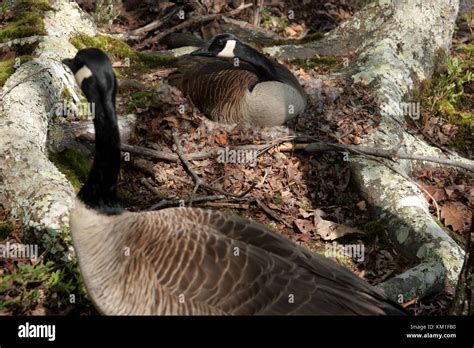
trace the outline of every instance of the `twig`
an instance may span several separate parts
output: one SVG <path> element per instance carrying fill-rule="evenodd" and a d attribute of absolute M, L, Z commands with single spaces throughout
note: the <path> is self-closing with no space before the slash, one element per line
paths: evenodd
<path fill-rule="evenodd" d="M 183 8 L 185 7 L 183 6 L 179 6 L 174 9 L 168 14 L 164 17 L 151 22 L 144 26 L 130 31 L 126 34 L 129 38 L 132 38 L 136 36 L 140 37 L 147 33 L 160 27 L 165 23 L 177 12 Z"/>
<path fill-rule="evenodd" d="M 269 151 L 271 149 L 280 144 L 294 140 L 298 137 L 296 136 L 287 136 L 282 138 L 273 140 L 267 144 L 259 145 L 251 145 L 251 147 L 257 148 L 258 154 L 257 152 L 257 157 L 258 157 Z"/>
<path fill-rule="evenodd" d="M 176 152 L 178 156 L 186 170 L 192 177 L 195 184 L 193 191 L 193 196 L 197 191 L 199 187 L 201 187 L 209 191 L 217 192 L 221 194 L 226 196 L 230 196 L 236 198 L 242 198 L 255 188 L 257 184 L 256 182 L 253 182 L 251 186 L 246 190 L 238 194 L 231 193 L 209 185 L 204 182 L 197 174 L 192 168 L 192 167 L 188 160 L 186 159 L 179 141 L 178 134 L 177 130 L 174 127 L 172 131 L 174 143 L 176 147 Z"/>
<path fill-rule="evenodd" d="M 424 156 L 413 154 L 408 154 L 403 152 L 383 149 L 378 149 L 357 145 L 348 145 L 332 143 L 314 142 L 316 143 L 302 144 L 297 144 L 299 149 L 309 152 L 322 152 L 336 150 L 368 155 L 390 159 L 402 159 L 431 162 L 462 168 L 474 172 L 474 165 L 453 160 L 429 156 Z M 288 145 L 284 145 L 286 146 L 280 147 L 281 151 L 288 151 Z"/>
<path fill-rule="evenodd" d="M 226 197 L 222 195 L 213 195 L 209 196 L 197 197 L 187 200 L 172 200 L 174 201 L 163 200 L 154 205 L 147 210 L 155 210 L 160 209 L 165 207 L 174 206 L 186 206 L 186 205 L 191 206 L 192 203 L 213 201 L 223 199 Z"/>
<path fill-rule="evenodd" d="M 401 306 L 404 308 L 407 308 L 418 303 L 419 299 L 418 297 L 417 297 L 413 299 L 405 303 L 404 302 Z"/>
<path fill-rule="evenodd" d="M 212 181 L 210 184 L 212 186 L 218 182 L 228 177 L 232 176 L 232 174 L 228 174 L 223 176 L 222 176 Z"/>
<path fill-rule="evenodd" d="M 156 195 L 157 196 L 162 198 L 162 195 L 158 192 L 156 188 L 149 183 L 147 179 L 143 178 L 140 181 L 140 183 L 152 193 Z"/>
<path fill-rule="evenodd" d="M 150 42 L 154 41 L 159 42 L 163 38 L 171 33 L 187 28 L 193 25 L 205 22 L 210 21 L 223 15 L 234 15 L 249 7 L 253 6 L 253 3 L 246 4 L 242 3 L 238 8 L 231 11 L 227 13 L 221 13 L 211 14 L 200 16 L 196 16 L 185 21 L 169 29 L 165 30 L 158 34 L 144 41 L 136 47 L 142 48 L 149 44 Z"/>
<path fill-rule="evenodd" d="M 176 129 L 174 127 L 172 130 L 172 134 L 175 146 L 176 146 L 176 153 L 181 161 L 181 162 L 185 168 L 185 170 L 192 176 L 194 183 L 195 181 L 195 186 L 193 190 L 193 193 L 190 200 L 192 201 L 193 196 L 195 195 L 199 187 L 199 186 L 203 184 L 202 180 L 192 168 L 190 163 L 184 158 L 183 151 L 178 137 L 178 133 Z"/>
<path fill-rule="evenodd" d="M 256 201 L 257 205 L 259 205 L 264 212 L 277 221 L 284 224 L 286 226 L 290 228 L 292 228 L 292 225 L 287 222 L 283 219 L 277 215 L 269 208 L 262 202 L 258 199 L 254 200 Z"/>
<path fill-rule="evenodd" d="M 130 145 L 122 143 L 121 146 L 121 150 L 124 152 L 128 152 L 137 155 L 153 159 L 166 161 L 173 162 L 178 162 L 179 158 L 176 154 L 162 151 L 159 151 L 143 147 Z M 87 141 L 92 143 L 96 142 L 95 141 L 94 135 L 87 133 L 79 134 L 75 139 L 82 141 Z"/>
<path fill-rule="evenodd" d="M 246 203 L 239 203 L 221 202 L 203 202 L 203 204 L 199 204 L 199 206 L 204 206 L 214 208 L 224 208 L 239 209 L 248 210 L 250 206 Z"/>
<path fill-rule="evenodd" d="M 256 0 L 256 5 L 257 5 L 254 10 L 253 16 L 253 25 L 258 27 L 260 24 L 260 13 L 262 10 L 264 1 L 262 0 Z"/>
<path fill-rule="evenodd" d="M 144 159 L 140 158 L 136 159 L 132 158 L 129 163 L 134 167 L 146 174 L 153 176 L 155 175 L 155 173 L 153 169 L 153 163 Z"/>
<path fill-rule="evenodd" d="M 206 189 L 220 193 L 226 196 L 228 196 L 236 198 L 242 198 L 249 193 L 257 186 L 258 182 L 253 182 L 251 186 L 246 190 L 238 194 L 231 193 L 209 185 L 205 184 L 201 184 L 202 187 Z"/>

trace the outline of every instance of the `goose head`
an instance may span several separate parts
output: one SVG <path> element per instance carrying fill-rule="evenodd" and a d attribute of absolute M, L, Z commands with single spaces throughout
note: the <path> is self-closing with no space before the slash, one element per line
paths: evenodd
<path fill-rule="evenodd" d="M 219 34 L 214 37 L 202 48 L 198 50 L 191 53 L 192 56 L 219 57 L 226 58 L 240 57 L 238 56 L 243 52 L 244 46 L 240 40 L 235 36 L 231 34 L 225 33 L 223 34 Z"/>
<path fill-rule="evenodd" d="M 243 43 L 233 34 L 223 33 L 225 34 L 218 34 L 213 38 L 202 48 L 191 53 L 191 56 L 216 57 L 219 58 L 237 58 L 252 64 L 260 73 L 260 81 L 269 80 L 279 81 L 280 80 L 273 64 L 267 57 L 253 48 Z"/>
<path fill-rule="evenodd" d="M 107 55 L 99 49 L 95 48 L 88 48 L 86 49 L 79 50 L 75 57 L 71 59 L 66 59 L 62 60 L 62 63 L 69 67 L 73 73 L 77 83 L 84 93 L 88 100 L 94 99 L 94 96 L 101 95 L 105 97 L 112 95 L 116 88 L 116 83 L 111 63 Z"/>

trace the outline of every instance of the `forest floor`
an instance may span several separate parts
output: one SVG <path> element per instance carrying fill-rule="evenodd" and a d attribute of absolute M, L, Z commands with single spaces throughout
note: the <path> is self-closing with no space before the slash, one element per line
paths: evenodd
<path fill-rule="evenodd" d="M 365 87 L 331 77 L 330 73 L 340 68 L 347 57 L 319 57 L 305 61 L 282 62 L 296 75 L 311 97 L 306 112 L 288 125 L 270 130 L 254 127 L 218 125 L 208 120 L 178 91 L 164 83 L 172 68 L 166 67 L 144 70 L 122 69 L 124 56 L 117 53 L 114 64 L 121 80 L 117 104 L 118 114 L 136 114 L 138 123 L 129 141 L 130 145 L 174 153 L 176 148 L 171 129 L 177 129 L 184 154 L 243 146 L 269 145 L 264 151 L 250 153 L 250 157 L 223 161 L 211 157 L 191 162 L 193 170 L 207 183 L 217 188 L 218 192 L 201 188 L 194 192 L 195 183 L 180 163 L 151 160 L 132 153 L 124 156 L 118 187 L 121 203 L 129 210 L 136 211 L 181 204 L 207 207 L 227 211 L 259 221 L 315 252 L 335 259 L 375 286 L 415 265 L 396 252 L 387 236 L 386 227 L 368 211 L 365 201 L 351 186 L 349 165 L 343 154 L 327 153 L 308 153 L 290 149 L 284 140 L 296 133 L 321 141 L 356 144 L 378 124 L 381 117 L 373 99 Z M 473 109 L 474 100 L 472 16 L 461 14 L 458 19 L 451 57 L 420 93 L 422 119 L 407 124 L 410 130 L 447 151 L 454 151 L 473 158 Z M 0 315 L 78 314 L 96 313 L 88 299 L 76 265 L 55 263 L 46 257 L 39 260 L 0 260 Z M 432 197 L 427 196 L 433 216 L 462 246 L 469 231 L 474 203 L 474 179 L 458 171 L 426 167 L 413 176 Z M 286 5 L 262 9 L 260 27 L 286 37 L 329 31 L 358 9 L 333 1 L 307 8 L 293 4 L 297 21 L 285 21 L 291 1 Z M 166 8 L 157 8 L 155 14 L 142 7 L 129 12 L 122 9 L 114 18 L 104 17 L 93 1 L 82 1 L 81 6 L 92 13 L 104 31 L 117 33 L 143 26 Z M 452 293 L 444 292 L 427 298 L 403 303 L 414 315 L 446 315 L 452 299 Z M 22 242 L 22 225 L 8 219 L 8 212 L 0 207 L 0 244 Z M 361 248 L 358 256 L 334 255 L 335 245 L 353 245 Z M 77 164 L 62 160 L 59 168 L 65 172 L 74 172 L 80 185 L 85 175 L 77 175 Z M 211 37 L 218 28 L 218 23 L 211 28 L 195 28 L 192 32 Z M 233 17 L 250 23 L 255 13 L 250 10 Z M 161 50 L 165 47 L 152 41 L 145 49 Z M 222 194 L 220 198 L 199 203 L 199 198 Z M 210 9 L 215 12 L 224 11 L 223 7 Z M 234 196 L 253 188 L 240 198 Z M 177 23 L 170 22 L 164 29 L 173 27 Z M 75 294 L 73 303 L 70 294 Z"/>

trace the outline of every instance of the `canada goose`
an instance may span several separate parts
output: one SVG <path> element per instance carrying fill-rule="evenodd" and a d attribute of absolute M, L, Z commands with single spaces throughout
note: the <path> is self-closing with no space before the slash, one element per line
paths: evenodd
<path fill-rule="evenodd" d="M 370 315 L 403 314 L 403 310 L 349 270 L 330 260 L 312 253 L 258 223 L 216 211 L 193 208 L 171 208 L 158 211 L 134 213 L 121 209 L 116 199 L 116 186 L 120 163 L 119 132 L 115 110 L 116 81 L 108 56 L 99 49 L 81 49 L 74 58 L 62 61 L 72 70 L 79 85 L 90 103 L 95 103 L 96 152 L 90 175 L 79 193 L 70 216 L 70 228 L 82 275 L 90 296 L 100 312 L 109 315 L 151 314 L 155 315 L 254 314 Z"/>
<path fill-rule="evenodd" d="M 182 91 L 185 95 L 189 95 L 194 104 L 207 116 L 214 121 L 225 123 L 244 123 L 267 127 L 281 125 L 303 112 L 306 106 L 306 93 L 292 73 L 282 65 L 270 59 L 250 46 L 243 44 L 238 38 L 231 34 L 218 34 L 202 48 L 180 59 L 176 65 L 178 69 L 168 77 L 168 81 Z"/>

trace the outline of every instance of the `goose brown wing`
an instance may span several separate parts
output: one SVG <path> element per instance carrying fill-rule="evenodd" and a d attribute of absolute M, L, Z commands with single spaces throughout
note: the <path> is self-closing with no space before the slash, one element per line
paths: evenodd
<path fill-rule="evenodd" d="M 244 114 L 242 107 L 242 102 L 249 87 L 255 84 L 258 80 L 257 76 L 254 69 L 250 64 L 240 61 L 238 66 L 234 66 L 233 61 L 228 59 L 201 57 L 186 56 L 181 59 L 177 65 L 178 69 L 168 76 L 169 83 L 180 89 L 184 95 L 188 95 L 196 106 L 205 114 L 215 121 L 234 122 L 239 122 L 242 114 Z"/>
<path fill-rule="evenodd" d="M 157 285 L 170 296 L 176 298 L 182 295 L 186 300 L 186 313 L 201 314 L 198 308 L 206 308 L 209 312 L 247 315 L 252 314 L 275 315 L 289 314 L 308 315 L 349 315 L 404 314 L 398 308 L 390 303 L 372 287 L 343 267 L 327 259 L 313 255 L 304 249 L 257 223 L 215 211 L 179 208 L 161 211 L 152 214 L 160 226 L 161 241 L 154 242 L 146 248 L 147 260 L 152 260 L 151 268 L 156 270 L 157 278 Z M 154 257 L 156 252 L 161 257 Z"/>

